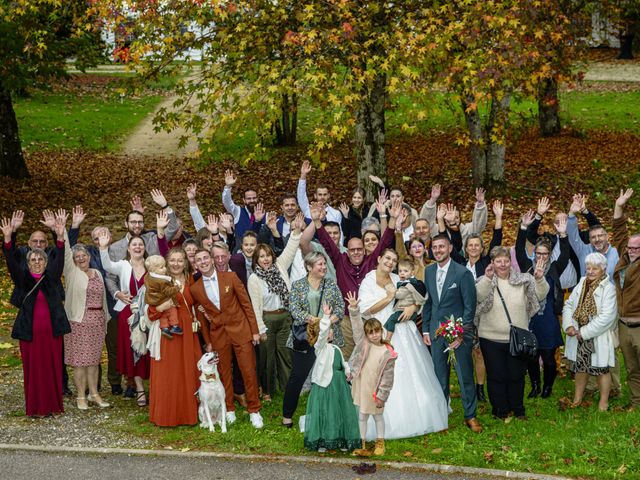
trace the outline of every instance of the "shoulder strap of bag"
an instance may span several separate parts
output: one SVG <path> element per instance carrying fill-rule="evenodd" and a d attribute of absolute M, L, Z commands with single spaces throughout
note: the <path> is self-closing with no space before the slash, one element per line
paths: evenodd
<path fill-rule="evenodd" d="M 316 317 L 319 317 L 319 314 L 322 307 L 322 303 L 323 295 L 325 287 L 325 279 L 323 278 L 321 282 L 322 282 L 322 284 L 320 294 L 320 299 L 318 305 L 317 311 L 316 313 Z"/>
<path fill-rule="evenodd" d="M 42 281 L 44 278 L 44 274 L 36 283 L 32 288 L 25 296 L 23 299 L 22 304 L 23 307 L 26 300 L 35 290 Z"/>
<path fill-rule="evenodd" d="M 496 284 L 496 289 L 498 293 L 505 311 L 509 324 L 512 325 L 512 323 L 507 307 L 502 294 L 498 286 Z"/>

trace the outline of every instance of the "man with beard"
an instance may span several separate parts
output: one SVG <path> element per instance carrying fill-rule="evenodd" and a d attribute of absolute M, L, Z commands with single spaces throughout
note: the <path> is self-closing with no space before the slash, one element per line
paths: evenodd
<path fill-rule="evenodd" d="M 585 196 L 578 194 L 573 197 L 568 216 L 567 232 L 570 244 L 578 259 L 580 264 L 580 276 L 585 276 L 585 258 L 589 253 L 598 252 L 605 256 L 607 260 L 607 273 L 611 281 L 613 281 L 614 270 L 619 260 L 619 255 L 617 249 L 610 244 L 608 240 L 608 233 L 602 225 L 597 225 L 591 226 L 588 230 L 589 240 L 589 244 L 584 244 L 580 236 L 576 214 L 584 209 Z"/>
<path fill-rule="evenodd" d="M 244 232 L 250 230 L 255 220 L 254 209 L 258 202 L 258 196 L 256 190 L 252 188 L 245 189 L 243 196 L 244 207 L 241 207 L 234 203 L 232 196 L 232 189 L 238 179 L 232 170 L 225 171 L 225 186 L 222 193 L 222 202 L 227 212 L 233 216 L 233 220 L 235 228 L 236 247 L 239 240 L 243 238 Z"/>

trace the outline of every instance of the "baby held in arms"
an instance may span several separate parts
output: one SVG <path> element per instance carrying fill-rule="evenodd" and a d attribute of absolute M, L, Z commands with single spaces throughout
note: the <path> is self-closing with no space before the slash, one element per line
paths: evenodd
<path fill-rule="evenodd" d="M 178 316 L 176 295 L 180 290 L 180 286 L 176 284 L 172 278 L 166 275 L 167 271 L 165 259 L 159 255 L 152 255 L 145 260 L 145 266 L 147 270 L 145 281 L 146 292 L 145 293 L 145 303 L 150 306 L 159 306 L 168 300 L 172 300 L 173 306 L 162 313 L 161 317 L 159 318 L 161 331 L 163 335 L 170 339 L 175 335 L 182 335 L 183 332 L 179 325 Z"/>

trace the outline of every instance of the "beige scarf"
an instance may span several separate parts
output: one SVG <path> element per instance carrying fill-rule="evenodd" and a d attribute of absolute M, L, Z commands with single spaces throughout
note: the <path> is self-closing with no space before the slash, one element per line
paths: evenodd
<path fill-rule="evenodd" d="M 578 306 L 574 312 L 573 317 L 581 327 L 587 325 L 592 317 L 597 316 L 597 308 L 594 297 L 594 293 L 598 286 L 605 279 L 603 277 L 592 282 L 587 281 L 586 279 L 580 297 Z"/>

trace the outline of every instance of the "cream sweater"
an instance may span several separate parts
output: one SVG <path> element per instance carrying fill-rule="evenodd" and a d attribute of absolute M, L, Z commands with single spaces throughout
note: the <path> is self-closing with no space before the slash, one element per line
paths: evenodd
<path fill-rule="evenodd" d="M 478 324 L 478 337 L 497 342 L 509 342 L 510 326 L 500 297 L 496 290 L 493 297 L 493 306 L 489 311 L 481 315 Z M 527 313 L 526 284 L 512 285 L 506 280 L 498 278 L 498 285 L 506 303 L 513 324 L 521 328 L 528 329 L 530 319 Z M 492 285 L 491 280 L 483 275 L 476 284 L 478 304 L 488 296 Z M 538 300 L 542 301 L 548 293 L 549 285 L 543 277 L 535 282 L 535 289 Z"/>

